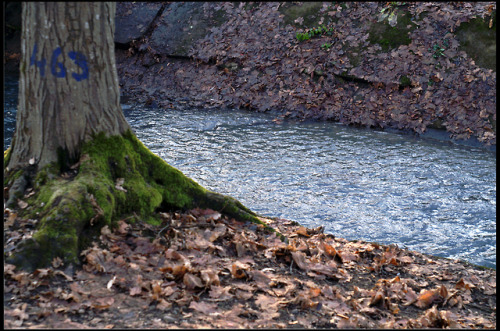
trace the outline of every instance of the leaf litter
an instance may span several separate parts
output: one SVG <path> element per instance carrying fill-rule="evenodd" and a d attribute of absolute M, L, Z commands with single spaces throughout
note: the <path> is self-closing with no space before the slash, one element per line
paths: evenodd
<path fill-rule="evenodd" d="M 262 218 L 266 223 L 276 228 L 289 239 L 285 242 L 255 226 L 235 221 L 212 210 L 196 209 L 182 213 L 162 213 L 164 222 L 157 227 L 139 222 L 132 225 L 120 220 L 113 230 L 103 227 L 99 241 L 82 252 L 82 267 L 75 271 L 67 270 L 60 260 L 55 259 L 52 266 L 29 273 L 16 270 L 15 266 L 4 263 L 4 328 L 285 328 L 496 328 L 496 271 L 472 266 L 464 262 L 433 257 L 389 245 L 347 240 L 323 233 L 321 228 L 309 229 L 287 220 Z M 4 235 L 29 231 L 23 219 L 15 218 L 12 224 L 4 228 Z M 4 224 L 12 220 L 12 213 L 4 213 Z"/>
<path fill-rule="evenodd" d="M 317 13 L 333 33 L 301 42 L 297 41 L 296 34 L 307 31 L 302 26 L 305 17 L 299 17 L 294 24 L 285 24 L 283 15 L 278 8 L 291 5 L 286 3 L 264 2 L 241 8 L 235 3 L 203 3 L 203 10 L 223 10 L 227 18 L 222 25 L 215 27 L 202 39 L 195 42 L 189 53 L 190 61 L 176 61 L 159 49 L 128 56 L 125 50 L 117 50 L 117 65 L 122 91 L 139 103 L 166 109 L 190 107 L 240 109 L 277 113 L 276 124 L 281 123 L 284 118 L 326 120 L 366 127 L 399 129 L 422 134 L 430 127 L 445 128 L 452 139 L 465 139 L 475 137 L 485 145 L 496 145 L 496 70 L 480 67 L 467 53 L 460 49 L 460 42 L 455 32 L 462 24 L 479 17 L 492 23 L 496 2 L 419 2 L 395 3 L 398 11 L 410 17 L 412 29 L 407 32 L 410 42 L 388 50 L 372 40 L 374 33 L 367 22 L 375 22 L 378 16 L 392 5 L 388 2 L 363 2 L 325 3 L 325 7 Z M 397 16 L 393 15 L 387 25 L 397 24 Z M 151 57 L 162 57 L 158 63 L 151 65 Z"/>

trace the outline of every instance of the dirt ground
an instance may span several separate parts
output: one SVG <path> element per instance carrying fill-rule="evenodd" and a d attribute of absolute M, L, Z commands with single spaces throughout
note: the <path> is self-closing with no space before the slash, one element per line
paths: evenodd
<path fill-rule="evenodd" d="M 215 211 L 195 209 L 185 213 L 160 213 L 163 223 L 159 226 L 151 226 L 140 221 L 122 220 L 113 231 L 106 227 L 101 230 L 101 242 L 82 252 L 82 266 L 74 268 L 54 259 L 52 268 L 38 269 L 32 273 L 20 272 L 12 265 L 4 264 L 4 328 L 496 328 L 496 270 L 477 267 L 463 262 L 433 257 L 389 245 L 347 240 L 323 233 L 323 228 L 309 229 L 285 219 L 263 219 L 287 237 L 288 243 L 282 241 L 273 233 L 266 233 L 261 225 L 239 223 Z M 4 256 L 15 250 L 15 244 L 33 232 L 36 220 L 21 220 L 14 211 L 4 210 Z"/>

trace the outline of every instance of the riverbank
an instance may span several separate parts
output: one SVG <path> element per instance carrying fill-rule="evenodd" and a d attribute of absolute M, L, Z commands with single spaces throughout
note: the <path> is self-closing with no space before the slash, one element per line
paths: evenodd
<path fill-rule="evenodd" d="M 123 98 L 133 98 L 144 104 L 168 109 L 180 103 L 193 107 L 239 108 L 262 112 L 273 110 L 285 117 L 334 121 L 352 125 L 376 128 L 406 130 L 425 135 L 428 129 L 444 129 L 452 139 L 463 142 L 476 140 L 486 146 L 496 146 L 496 2 L 406 2 L 266 3 L 159 3 L 117 3 L 116 30 L 115 36 L 117 65 Z M 4 70 L 15 70 L 19 63 L 20 5 L 12 3 L 6 6 L 8 20 L 4 61 Z"/>
<path fill-rule="evenodd" d="M 102 246 L 95 245 L 82 253 L 84 263 L 81 270 L 66 269 L 56 260 L 51 268 L 37 270 L 33 273 L 17 272 L 13 266 L 4 264 L 5 285 L 4 298 L 4 327 L 10 328 L 305 328 L 496 328 L 496 271 L 464 263 L 425 255 L 393 246 L 347 240 L 322 233 L 322 228 L 309 229 L 285 219 L 262 219 L 289 238 L 286 244 L 254 224 L 243 224 L 227 218 L 212 210 L 195 209 L 185 213 L 160 213 L 164 223 L 156 227 L 140 222 L 130 224 L 120 221 L 114 232 L 107 228 L 101 230 Z M 9 251 L 21 237 L 28 234 L 33 220 L 20 220 L 14 214 L 4 213 L 4 233 L 9 239 L 3 249 Z"/>
<path fill-rule="evenodd" d="M 273 110 L 288 118 L 329 120 L 357 126 L 406 130 L 425 135 L 428 129 L 444 129 L 453 140 L 466 141 L 472 137 L 485 146 L 496 145 L 496 67 L 465 46 L 470 38 L 483 48 L 482 55 L 489 58 L 495 48 L 496 3 L 395 3 L 389 6 L 384 3 L 318 3 L 307 4 L 263 3 L 237 6 L 231 3 L 203 4 L 201 12 L 179 5 L 163 8 L 151 23 L 150 30 L 117 51 L 117 65 L 123 94 L 136 99 L 144 104 L 167 109 L 179 102 L 195 107 L 239 108 L 262 112 Z M 203 20 L 196 15 L 212 17 L 218 22 L 207 23 L 210 28 L 195 39 L 197 24 Z M 169 20 L 180 15 L 180 37 L 168 33 Z M 171 44 L 182 45 L 179 50 L 168 43 L 170 37 L 174 38 Z M 217 13 L 226 17 L 223 22 L 217 21 Z M 471 35 L 476 28 L 486 35 Z M 389 22 L 383 12 L 397 18 Z"/>

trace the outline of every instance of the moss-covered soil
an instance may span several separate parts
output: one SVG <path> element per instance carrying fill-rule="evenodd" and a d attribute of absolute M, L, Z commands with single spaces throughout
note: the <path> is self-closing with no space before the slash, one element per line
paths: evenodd
<path fill-rule="evenodd" d="M 485 19 L 481 18 L 475 18 L 467 22 L 460 25 L 456 32 L 457 37 L 461 43 L 461 49 L 471 56 L 478 65 L 496 71 L 496 11 L 494 11 L 491 16 Z"/>
<path fill-rule="evenodd" d="M 79 252 L 90 244 L 97 236 L 101 227 L 105 225 L 113 227 L 116 221 L 126 218 L 130 221 L 139 220 L 152 224 L 161 222 L 155 212 L 177 210 L 185 210 L 197 207 L 212 208 L 239 220 L 261 223 L 255 214 L 233 198 L 208 191 L 154 154 L 149 151 L 132 133 L 128 132 L 122 136 L 107 137 L 101 133 L 82 147 L 80 161 L 61 172 L 61 166 L 53 165 L 29 174 L 18 171 L 7 171 L 4 186 L 11 189 L 17 178 L 21 177 L 25 185 L 20 185 L 13 200 L 17 206 L 22 206 L 19 213 L 21 217 L 34 220 L 37 224 L 36 231 L 22 242 L 7 258 L 9 262 L 27 270 L 48 266 L 54 258 L 59 258 L 68 263 L 79 265 Z"/>
<path fill-rule="evenodd" d="M 50 267 L 37 269 L 32 273 L 20 271 L 11 264 L 4 264 L 4 327 L 9 328 L 232 328 L 389 328 L 496 328 L 496 270 L 480 268 L 461 262 L 429 256 L 395 247 L 373 243 L 350 241 L 323 234 L 321 228 L 309 229 L 287 220 L 261 219 L 290 238 L 288 245 L 254 223 L 240 222 L 209 209 L 194 209 L 183 213 L 158 213 L 159 225 L 153 225 L 140 221 L 130 224 L 119 220 L 114 232 L 107 226 L 100 227 L 100 241 L 82 253 L 83 265 L 81 269 L 72 270 L 55 258 Z M 4 220 L 5 232 L 9 239 L 4 247 L 7 251 L 32 230 L 32 221 L 9 214 Z"/>
<path fill-rule="evenodd" d="M 289 24 L 300 28 L 312 28 L 318 26 L 320 22 L 323 23 L 322 15 L 319 10 L 323 7 L 323 2 L 305 2 L 298 4 L 289 2 L 291 3 L 283 3 L 280 7 L 278 11 L 284 15 L 283 22 L 284 26 Z M 323 22 L 327 24 L 330 22 Z"/>
<path fill-rule="evenodd" d="M 396 7 L 386 11 L 389 15 L 389 17 L 382 19 L 380 12 L 376 22 L 371 22 L 369 30 L 369 40 L 371 44 L 379 44 L 381 47 L 381 51 L 386 52 L 397 48 L 402 45 L 409 45 L 411 42 L 410 34 L 417 26 L 413 21 L 412 14 L 404 7 Z M 396 24 L 390 24 L 389 19 L 393 14 Z"/>

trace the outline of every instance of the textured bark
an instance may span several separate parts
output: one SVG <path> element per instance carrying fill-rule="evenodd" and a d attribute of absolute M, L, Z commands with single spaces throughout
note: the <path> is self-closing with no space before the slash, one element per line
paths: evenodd
<path fill-rule="evenodd" d="M 129 127 L 121 110 L 119 100 L 119 87 L 115 64 L 114 43 L 114 21 L 116 4 L 105 2 L 49 2 L 23 2 L 23 16 L 21 50 L 22 58 L 20 67 L 19 100 L 16 129 L 12 145 L 12 154 L 8 165 L 10 169 L 23 168 L 34 162 L 39 168 L 56 161 L 70 162 L 78 159 L 80 146 L 95 134 L 101 132 L 111 135 L 123 134 Z"/>
<path fill-rule="evenodd" d="M 119 101 L 119 86 L 115 65 L 113 40 L 115 3 L 23 3 L 23 33 L 19 101 L 16 130 L 11 152 L 7 153 L 8 167 L 4 173 L 9 191 L 8 205 L 15 205 L 19 198 L 25 199 L 28 206 L 19 211 L 19 217 L 39 220 L 36 233 L 20 242 L 6 260 L 24 270 L 33 270 L 50 265 L 54 258 L 60 257 L 66 264 L 78 265 L 80 251 L 99 235 L 100 228 L 105 225 L 110 226 L 118 219 L 127 219 L 129 215 L 154 222 L 154 212 L 159 209 L 171 208 L 175 210 L 200 207 L 217 209 L 232 217 L 264 225 L 257 215 L 232 198 L 208 191 L 152 153 L 135 137 L 121 111 Z M 34 194 L 25 197 L 25 188 L 32 186 Z M 75 162 L 70 173 L 64 170 Z M 85 73 L 88 67 L 88 78 Z"/>

